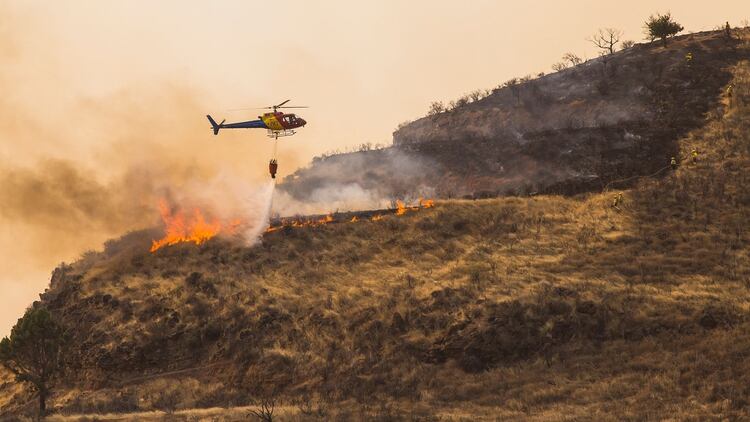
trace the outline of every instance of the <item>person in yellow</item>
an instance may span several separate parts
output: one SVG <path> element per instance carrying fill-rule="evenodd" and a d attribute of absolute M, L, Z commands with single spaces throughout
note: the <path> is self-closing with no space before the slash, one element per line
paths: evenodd
<path fill-rule="evenodd" d="M 690 65 L 693 59 L 693 55 L 692 52 L 688 52 L 685 57 L 686 62 Z"/>
<path fill-rule="evenodd" d="M 732 105 L 733 88 L 734 88 L 733 84 L 730 83 L 727 87 L 726 90 L 726 95 L 728 99 L 729 106 L 731 107 Z"/>
<path fill-rule="evenodd" d="M 677 162 L 675 158 L 676 157 L 671 157 L 670 164 L 670 168 L 671 166 L 672 170 L 676 170 L 678 166 Z"/>
<path fill-rule="evenodd" d="M 693 148 L 691 152 L 692 162 L 694 164 L 696 164 L 698 160 L 698 156 L 699 154 L 696 148 Z"/>
<path fill-rule="evenodd" d="M 624 199 L 623 194 L 620 192 L 615 195 L 614 194 L 613 200 L 612 207 L 619 210 L 619 206 L 623 204 Z"/>

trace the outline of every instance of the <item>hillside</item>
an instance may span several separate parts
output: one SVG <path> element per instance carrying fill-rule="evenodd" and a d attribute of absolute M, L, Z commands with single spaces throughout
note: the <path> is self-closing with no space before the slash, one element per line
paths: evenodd
<path fill-rule="evenodd" d="M 664 159 L 678 150 L 677 140 L 703 124 L 703 114 L 716 107 L 716 98 L 731 76 L 727 69 L 736 62 L 750 57 L 750 51 L 738 40 L 729 40 L 718 31 L 692 34 L 675 38 L 666 48 L 660 43 L 641 44 L 555 73 L 535 78 L 529 77 L 498 87 L 489 96 L 445 112 L 419 119 L 398 129 L 393 135 L 393 147 L 378 151 L 365 151 L 326 157 L 286 178 L 281 187 L 299 199 L 314 200 L 317 191 L 336 186 L 356 185 L 385 197 L 419 196 L 421 192 L 430 191 L 438 198 L 489 197 L 508 194 L 553 193 L 570 194 L 600 189 L 609 182 L 655 171 L 664 165 Z M 685 59 L 690 52 L 693 60 Z"/>
<path fill-rule="evenodd" d="M 247 420 L 250 406 L 274 397 L 281 420 L 660 420 L 731 420 L 749 416 L 750 362 L 745 358 L 750 342 L 750 259 L 747 223 L 750 212 L 750 61 L 736 59 L 749 49 L 747 34 L 734 50 L 717 46 L 716 69 L 697 90 L 711 92 L 700 115 L 684 103 L 670 103 L 670 111 L 685 106 L 686 127 L 672 127 L 667 138 L 653 138 L 652 155 L 637 174 L 647 174 L 663 167 L 672 151 L 682 160 L 679 169 L 632 180 L 621 205 L 612 207 L 614 191 L 585 193 L 574 196 L 543 195 L 472 200 L 443 200 L 433 207 L 372 220 L 279 230 L 265 235 L 259 245 L 249 247 L 231 239 L 214 238 L 202 245 L 180 244 L 149 252 L 151 241 L 162 233 L 157 229 L 130 233 L 54 271 L 49 288 L 34 306 L 46 306 L 69 331 L 73 341 L 66 354 L 67 373 L 56 386 L 50 405 L 58 414 L 49 420 L 77 420 L 83 415 L 101 420 L 199 420 Z M 0 377 L 0 412 L 10 418 L 33 410 L 33 399 L 4 373 Z M 696 164 L 687 159 L 693 147 L 702 152 Z M 694 40 L 715 40 L 715 34 L 700 34 Z M 728 83 L 734 84 L 731 99 L 725 94 Z"/>

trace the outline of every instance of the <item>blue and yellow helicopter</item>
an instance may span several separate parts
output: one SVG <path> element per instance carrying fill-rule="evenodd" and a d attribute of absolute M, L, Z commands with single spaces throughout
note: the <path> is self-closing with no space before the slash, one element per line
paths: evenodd
<path fill-rule="evenodd" d="M 214 135 L 217 135 L 220 129 L 236 129 L 240 128 L 249 129 L 267 129 L 269 137 L 276 139 L 280 137 L 295 135 L 295 129 L 305 126 L 307 122 L 302 118 L 292 113 L 285 113 L 277 111 L 278 109 L 299 108 L 308 108 L 305 106 L 284 106 L 291 100 L 287 100 L 279 104 L 261 108 L 264 109 L 270 109 L 273 111 L 265 113 L 256 120 L 232 123 L 225 123 L 225 120 L 218 124 L 210 115 L 206 115 L 211 124 Z"/>

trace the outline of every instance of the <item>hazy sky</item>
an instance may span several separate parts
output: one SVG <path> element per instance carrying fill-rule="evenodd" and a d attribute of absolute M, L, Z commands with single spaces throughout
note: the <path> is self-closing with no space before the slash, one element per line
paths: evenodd
<path fill-rule="evenodd" d="M 221 167 L 251 181 L 265 176 L 270 144 L 261 132 L 245 132 L 213 137 L 203 114 L 230 120 L 255 117 L 257 111 L 231 112 L 226 110 L 267 105 L 288 99 L 312 108 L 298 111 L 310 124 L 280 146 L 281 177 L 323 152 L 350 147 L 363 142 L 390 143 L 392 130 L 401 122 L 421 117 L 434 99 L 448 101 L 477 88 L 491 88 L 515 76 L 545 72 L 568 51 L 591 58 L 598 52 L 584 39 L 602 26 L 623 29 L 626 39 L 642 41 L 642 23 L 649 14 L 668 11 L 690 31 L 713 29 L 728 20 L 735 26 L 750 18 L 750 2 L 745 0 L 691 1 L 631 0 L 627 2 L 585 1 L 371 1 L 198 1 L 0 0 L 0 167 L 2 202 L 0 242 L 0 335 L 5 335 L 24 309 L 47 285 L 50 271 L 57 262 L 73 259 L 86 249 L 98 248 L 102 241 L 141 221 L 122 214 L 123 198 L 109 205 L 118 211 L 118 221 L 80 223 L 103 216 L 85 207 L 73 214 L 55 211 L 68 197 L 44 200 L 56 196 L 60 174 L 75 185 L 92 205 L 113 186 L 131 186 L 122 175 L 140 167 L 159 168 L 161 178 L 170 178 L 192 165 L 209 172 Z M 31 181 L 22 186 L 42 186 L 48 191 L 30 194 L 18 187 L 21 176 Z M 70 168 L 43 164 L 49 159 L 65 160 Z M 70 171 L 82 172 L 71 180 Z"/>

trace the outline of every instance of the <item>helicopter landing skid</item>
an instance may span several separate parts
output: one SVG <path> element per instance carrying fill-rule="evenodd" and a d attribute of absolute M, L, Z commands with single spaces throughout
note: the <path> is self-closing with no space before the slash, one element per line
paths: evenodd
<path fill-rule="evenodd" d="M 278 131 L 274 130 L 269 130 L 267 134 L 268 137 L 271 138 L 277 139 L 280 137 L 290 136 L 295 134 L 296 133 L 294 130 L 288 129 L 286 130 L 282 130 Z"/>

